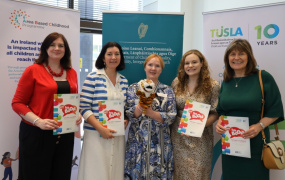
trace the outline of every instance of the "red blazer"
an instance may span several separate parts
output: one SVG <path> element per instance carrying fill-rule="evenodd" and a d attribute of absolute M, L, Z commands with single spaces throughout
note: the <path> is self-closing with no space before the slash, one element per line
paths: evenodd
<path fill-rule="evenodd" d="M 15 112 L 19 114 L 25 115 L 27 113 L 31 111 L 38 116 L 43 119 L 53 119 L 53 94 L 56 94 L 58 88 L 57 84 L 53 78 L 53 76 L 47 71 L 43 65 L 38 64 L 34 64 L 28 67 L 27 67 L 19 81 L 14 97 L 12 101 L 12 107 Z M 66 71 L 67 75 L 67 80 L 70 85 L 70 93 L 78 93 L 78 84 L 77 75 L 75 70 L 71 68 Z M 22 120 L 30 125 L 31 123 L 23 119 Z"/>

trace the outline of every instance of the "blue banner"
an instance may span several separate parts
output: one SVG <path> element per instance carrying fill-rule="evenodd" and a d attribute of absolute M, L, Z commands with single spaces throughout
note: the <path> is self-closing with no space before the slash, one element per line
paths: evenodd
<path fill-rule="evenodd" d="M 112 13 L 108 12 L 103 14 L 103 44 L 110 41 L 114 41 L 119 43 L 122 46 L 126 65 L 126 69 L 120 72 L 129 80 L 129 84 L 137 82 L 141 79 L 146 78 L 143 65 L 145 58 L 154 53 L 161 55 L 164 61 L 165 66 L 159 79 L 160 82 L 170 85 L 173 80 L 177 75 L 177 70 L 182 56 L 183 38 L 183 32 L 184 14 L 158 14 L 136 13 Z"/>

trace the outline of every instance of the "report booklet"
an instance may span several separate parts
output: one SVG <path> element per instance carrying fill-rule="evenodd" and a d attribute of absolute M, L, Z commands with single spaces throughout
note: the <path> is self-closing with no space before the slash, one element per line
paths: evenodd
<path fill-rule="evenodd" d="M 223 134 L 222 135 L 221 144 L 222 142 L 222 154 L 242 157 L 251 158 L 250 141 L 250 139 L 245 139 L 241 136 L 245 131 L 249 129 L 249 121 L 248 117 L 243 117 L 225 116 L 221 116 L 222 120 L 222 125 L 227 128 L 227 131 Z"/>
<path fill-rule="evenodd" d="M 55 135 L 69 133 L 78 131 L 78 127 L 76 124 L 76 120 L 78 119 L 79 115 L 79 94 L 54 94 L 54 98 L 53 105 L 54 105 L 53 110 L 53 118 L 58 124 L 59 128 L 53 131 L 53 135 Z"/>
<path fill-rule="evenodd" d="M 185 104 L 183 112 L 178 129 L 178 132 L 181 133 L 191 136 L 196 137 L 201 137 L 205 127 L 206 121 L 207 121 L 210 109 L 210 105 L 190 100 L 187 100 Z"/>
<path fill-rule="evenodd" d="M 124 102 L 120 100 L 108 100 L 104 101 L 100 101 L 98 102 L 99 108 L 99 121 L 101 124 L 102 126 L 118 131 L 112 135 L 116 136 L 120 136 L 125 135 L 124 122 Z"/>

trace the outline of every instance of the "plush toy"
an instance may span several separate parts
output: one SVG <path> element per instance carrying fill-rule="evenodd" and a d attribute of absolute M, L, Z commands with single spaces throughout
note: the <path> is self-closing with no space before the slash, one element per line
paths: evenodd
<path fill-rule="evenodd" d="M 140 80 L 138 83 L 140 89 L 138 91 L 137 89 L 136 96 L 137 94 L 140 98 L 139 100 L 139 104 L 143 109 L 142 116 L 145 116 L 147 108 L 150 107 L 152 102 L 155 97 L 157 97 L 156 93 L 154 91 L 155 85 L 153 81 L 149 79 L 143 79 L 145 80 Z"/>

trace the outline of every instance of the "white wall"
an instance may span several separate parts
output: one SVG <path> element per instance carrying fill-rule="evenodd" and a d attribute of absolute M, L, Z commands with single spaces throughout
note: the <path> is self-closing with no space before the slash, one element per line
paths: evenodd
<path fill-rule="evenodd" d="M 181 3 L 180 0 L 143 0 L 143 11 L 154 11 L 171 12 L 180 12 Z"/>
<path fill-rule="evenodd" d="M 244 7 L 260 5 L 275 3 L 279 2 L 283 2 L 285 1 L 277 0 L 240 0 L 202 0 L 204 3 L 204 11 L 213 11 L 220 10 L 237 8 Z M 196 2 L 199 2 L 199 0 L 196 0 Z"/>
<path fill-rule="evenodd" d="M 158 0 L 144 0 L 143 3 L 143 11 L 158 11 Z"/>
<path fill-rule="evenodd" d="M 158 0 L 158 11 L 162 11 L 175 12 L 179 12 L 180 10 L 181 4 L 180 0 Z"/>
<path fill-rule="evenodd" d="M 183 53 L 190 49 L 194 49 L 203 50 L 203 17 L 202 13 L 204 12 L 225 10 L 227 9 L 240 8 L 252 6 L 268 4 L 272 3 L 285 2 L 280 0 L 144 0 L 144 11 L 180 12 L 185 12 L 184 21 L 184 26 Z"/>

